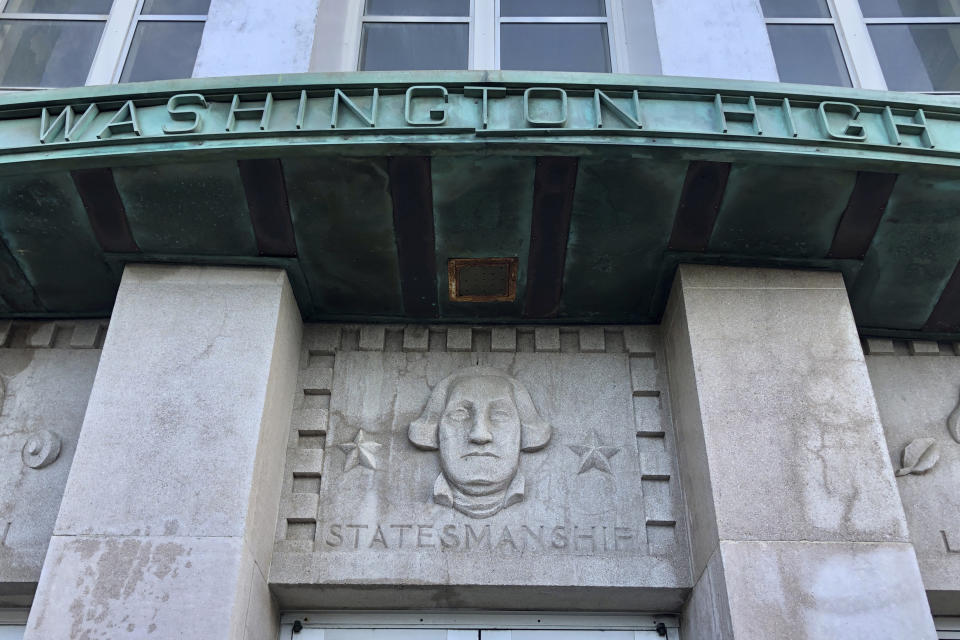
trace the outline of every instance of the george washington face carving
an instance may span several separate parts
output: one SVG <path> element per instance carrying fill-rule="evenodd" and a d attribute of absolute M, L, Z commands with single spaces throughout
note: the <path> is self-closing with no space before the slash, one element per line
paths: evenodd
<path fill-rule="evenodd" d="M 540 450 L 548 443 L 551 435 L 551 426 L 539 415 L 527 390 L 519 381 L 498 370 L 484 367 L 469 367 L 458 371 L 441 381 L 434 389 L 421 416 L 409 426 L 409 439 L 419 448 L 440 451 L 441 473 L 434 486 L 434 502 L 452 507 L 474 518 L 488 517 L 511 505 L 521 501 L 524 496 L 524 478 L 518 474 L 520 453 Z"/>

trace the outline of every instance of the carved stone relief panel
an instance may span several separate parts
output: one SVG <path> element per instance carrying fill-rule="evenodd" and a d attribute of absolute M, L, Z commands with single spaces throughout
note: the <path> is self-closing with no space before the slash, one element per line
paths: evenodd
<path fill-rule="evenodd" d="M 667 386 L 656 327 L 599 327 L 577 328 L 329 326 L 305 326 L 302 383 L 295 412 L 271 583 L 284 606 L 354 606 L 362 586 L 365 606 L 452 606 L 464 593 L 491 587 L 558 587 L 573 592 L 628 586 L 629 608 L 678 606 L 690 582 L 686 533 L 677 481 Z M 378 599 L 371 587 L 400 584 L 412 592 L 430 592 L 424 601 Z M 491 606 L 510 606 L 508 591 L 485 593 Z M 579 606 L 616 608 L 587 598 Z"/>
<path fill-rule="evenodd" d="M 86 407 L 99 361 L 107 322 L 99 320 L 40 322 L 0 322 L 0 608 L 23 606 L 32 601 L 54 525 L 84 417 Z"/>
<path fill-rule="evenodd" d="M 960 588 L 960 492 L 960 445 L 955 438 L 958 399 L 960 395 L 960 350 L 957 345 L 925 341 L 902 341 L 886 339 L 868 339 L 866 360 L 907 518 L 911 539 L 916 549 L 923 579 L 934 613 L 957 614 L 956 603 Z"/>

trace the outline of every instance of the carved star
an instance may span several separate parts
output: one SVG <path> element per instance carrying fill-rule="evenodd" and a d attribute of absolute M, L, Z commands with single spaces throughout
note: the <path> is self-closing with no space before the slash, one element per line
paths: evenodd
<path fill-rule="evenodd" d="M 611 474 L 613 473 L 608 460 L 620 451 L 621 447 L 607 446 L 601 445 L 598 433 L 594 429 L 583 445 L 567 445 L 571 450 L 580 457 L 580 466 L 578 471 L 578 475 L 592 469 Z"/>
<path fill-rule="evenodd" d="M 377 467 L 377 462 L 375 456 L 376 451 L 382 446 L 381 444 L 367 439 L 363 429 L 359 429 L 356 435 L 352 442 L 337 445 L 346 455 L 343 471 L 345 473 L 357 466 L 361 466 L 375 471 Z"/>

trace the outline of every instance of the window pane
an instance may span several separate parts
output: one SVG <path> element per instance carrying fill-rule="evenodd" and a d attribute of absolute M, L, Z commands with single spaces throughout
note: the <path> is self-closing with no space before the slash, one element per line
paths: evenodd
<path fill-rule="evenodd" d="M 60 13 L 106 15 L 110 12 L 113 0 L 10 0 L 5 8 L 3 13 Z"/>
<path fill-rule="evenodd" d="M 204 22 L 150 22 L 142 21 L 137 25 L 120 80 L 122 82 L 131 82 L 168 79 L 190 78 L 192 74 L 204 27 Z"/>
<path fill-rule="evenodd" d="M 145 0 L 141 13 L 145 15 L 207 15 L 209 8 L 210 0 Z"/>
<path fill-rule="evenodd" d="M 877 17 L 947 17 L 960 16 L 960 1 L 956 0 L 859 0 L 864 17 L 868 18 Z"/>
<path fill-rule="evenodd" d="M 470 16 L 470 0 L 366 0 L 365 15 L 395 15 L 418 16 Z"/>
<path fill-rule="evenodd" d="M 605 6 L 604 0 L 501 0 L 501 15 L 508 17 L 514 16 L 525 17 L 554 17 L 605 16 Z"/>
<path fill-rule="evenodd" d="M 960 56 L 957 49 L 960 44 L 960 25 L 869 25 L 868 28 L 889 89 L 905 91 L 960 91 Z"/>
<path fill-rule="evenodd" d="M 606 24 L 519 24 L 503 23 L 501 27 L 501 69 L 510 70 L 575 71 L 610 72 L 611 68 Z"/>
<path fill-rule="evenodd" d="M 105 23 L 98 21 L 71 21 L 1 20 L 0 25 L 0 85 L 11 87 L 57 87 L 82 86 L 86 81 Z"/>
<path fill-rule="evenodd" d="M 784 82 L 844 86 L 849 87 L 851 84 L 835 30 L 832 25 L 767 25 L 780 80 Z"/>
<path fill-rule="evenodd" d="M 360 70 L 446 70 L 467 69 L 469 25 L 464 24 L 403 23 L 367 23 L 363 27 Z"/>
<path fill-rule="evenodd" d="M 826 0 L 760 0 L 762 10 L 765 17 L 770 18 L 830 18 L 831 16 Z"/>

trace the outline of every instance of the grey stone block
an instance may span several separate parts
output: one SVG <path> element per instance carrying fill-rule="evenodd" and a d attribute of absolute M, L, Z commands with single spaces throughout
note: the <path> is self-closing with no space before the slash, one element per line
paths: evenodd
<path fill-rule="evenodd" d="M 539 352 L 560 352 L 560 333 L 558 328 L 552 327 L 543 327 L 534 329 L 535 343 L 535 349 Z"/>
<path fill-rule="evenodd" d="M 91 349 L 97 347 L 105 324 L 102 321 L 92 320 L 90 321 L 77 321 L 74 325 L 70 340 L 70 346 L 73 348 L 80 348 Z"/>
<path fill-rule="evenodd" d="M 317 355 L 330 355 L 340 348 L 341 340 L 341 327 L 334 325 L 311 325 L 309 331 L 305 331 L 303 335 L 303 346 L 310 354 Z"/>
<path fill-rule="evenodd" d="M 926 355 L 939 356 L 940 354 L 939 344 L 935 341 L 913 340 L 908 341 L 909 350 L 911 355 Z"/>
<path fill-rule="evenodd" d="M 628 353 L 636 355 L 651 356 L 655 354 L 658 350 L 658 343 L 659 339 L 657 330 L 652 327 L 626 327 L 624 330 L 625 347 Z"/>
<path fill-rule="evenodd" d="M 866 353 L 869 355 L 893 355 L 895 351 L 892 339 L 874 338 L 866 338 Z"/>
<path fill-rule="evenodd" d="M 705 448 L 720 540 L 908 541 L 908 534 L 858 336 L 839 274 L 792 272 L 773 274 L 730 274 L 728 269 L 716 269 L 718 286 L 710 287 L 704 268 L 693 269 L 697 286 L 688 286 L 687 265 L 680 269 L 684 317 L 667 321 L 687 324 L 682 335 L 673 326 L 667 331 L 678 348 L 687 349 L 696 369 L 696 394 L 688 399 L 699 406 L 683 407 L 684 394 L 673 392 L 674 415 L 678 421 L 682 449 L 689 414 L 698 413 L 702 428 Z M 685 365 L 671 363 L 671 375 Z M 787 285 L 791 273 L 795 286 Z"/>
<path fill-rule="evenodd" d="M 492 352 L 514 352 L 517 348 L 517 332 L 515 328 L 511 327 L 494 327 L 492 330 L 491 347 Z"/>
<path fill-rule="evenodd" d="M 404 328 L 402 347 L 404 351 L 421 352 L 427 351 L 429 347 L 429 331 L 426 326 L 414 325 L 410 325 Z"/>
<path fill-rule="evenodd" d="M 309 395 L 325 393 L 329 393 L 332 385 L 333 368 L 309 368 L 300 371 L 299 384 L 305 394 Z"/>
<path fill-rule="evenodd" d="M 472 329 L 468 327 L 448 327 L 446 334 L 446 346 L 447 350 L 452 352 L 459 351 L 470 351 L 472 347 Z"/>
<path fill-rule="evenodd" d="M 584 353 L 601 353 L 605 351 L 605 340 L 604 329 L 601 327 L 587 327 L 579 329 L 579 343 L 580 351 Z"/>
<path fill-rule="evenodd" d="M 128 266 L 125 270 L 67 486 L 55 527 L 56 534 L 37 594 L 27 640 L 64 636 L 63 625 L 70 625 L 72 636 L 110 634 L 109 629 L 135 627 L 140 634 L 163 628 L 158 637 L 194 636 L 201 614 L 221 620 L 231 638 L 248 638 L 252 612 L 273 604 L 253 602 L 254 564 L 266 576 L 271 560 L 301 347 L 302 322 L 283 270 L 188 267 Z M 56 614 L 74 606 L 73 618 Z"/>
<path fill-rule="evenodd" d="M 26 341 L 27 346 L 33 348 L 50 348 L 54 346 L 54 342 L 57 330 L 57 325 L 53 322 L 36 323 L 29 326 Z"/>
<path fill-rule="evenodd" d="M 360 329 L 360 333 L 358 347 L 360 351 L 383 351 L 385 339 L 385 329 L 380 326 L 365 326 Z"/>
<path fill-rule="evenodd" d="M 663 327 L 682 478 L 690 521 L 695 576 L 700 575 L 684 617 L 695 638 L 827 638 L 839 629 L 858 638 L 935 637 L 877 413 L 859 339 L 839 274 L 681 266 L 667 307 Z"/>
<path fill-rule="evenodd" d="M 842 629 L 842 637 L 860 640 L 935 640 L 937 636 L 923 590 L 912 547 L 905 543 L 725 542 L 720 545 L 734 638 L 795 639 L 836 637 Z"/>
<path fill-rule="evenodd" d="M 221 627 L 220 637 L 243 639 L 254 566 L 252 555 L 243 553 L 243 541 L 237 538 L 143 537 L 55 536 L 51 541 L 48 559 L 57 570 L 44 573 L 31 612 L 25 639 L 30 640 L 93 637 L 121 633 L 129 637 L 160 638 L 192 637 L 215 619 Z"/>

